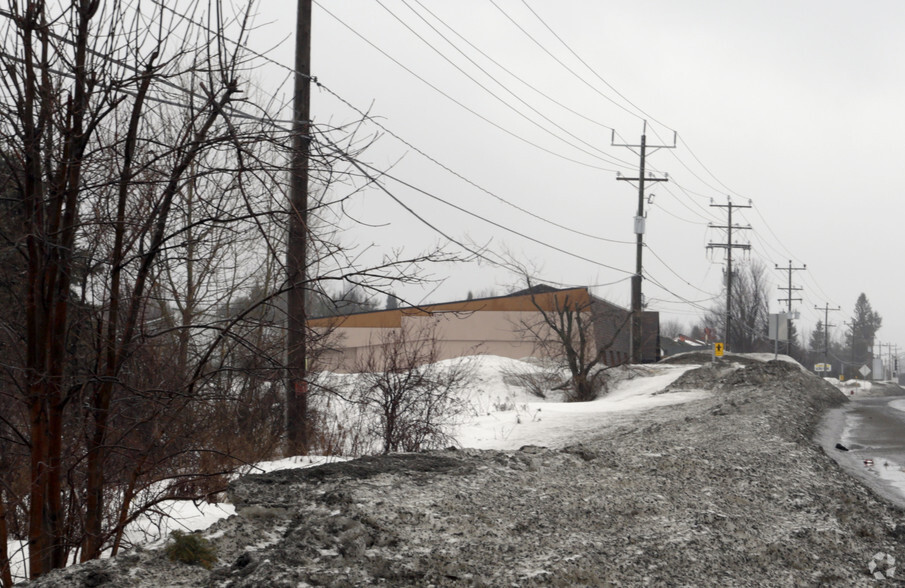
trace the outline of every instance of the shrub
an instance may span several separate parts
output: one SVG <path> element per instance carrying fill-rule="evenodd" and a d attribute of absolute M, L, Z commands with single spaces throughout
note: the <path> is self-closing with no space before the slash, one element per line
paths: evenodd
<path fill-rule="evenodd" d="M 187 533 L 177 530 L 171 533 L 171 541 L 166 547 L 166 553 L 171 560 L 193 565 L 200 565 L 209 570 L 217 560 L 214 547 L 208 540 L 195 533 Z"/>

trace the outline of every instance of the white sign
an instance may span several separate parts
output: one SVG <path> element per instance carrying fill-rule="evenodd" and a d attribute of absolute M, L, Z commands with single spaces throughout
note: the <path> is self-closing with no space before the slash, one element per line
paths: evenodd
<path fill-rule="evenodd" d="M 864 365 L 859 369 L 859 373 L 864 377 L 867 377 L 871 372 L 870 368 L 869 368 L 865 365 Z"/>
<path fill-rule="evenodd" d="M 788 341 L 788 324 L 787 315 L 783 314 L 769 314 L 768 333 L 768 339 L 773 340 L 784 341 Z"/>
<path fill-rule="evenodd" d="M 830 364 L 818 363 L 820 364 L 815 364 L 814 369 L 814 371 L 819 373 L 826 372 L 831 372 L 832 370 L 832 365 Z"/>

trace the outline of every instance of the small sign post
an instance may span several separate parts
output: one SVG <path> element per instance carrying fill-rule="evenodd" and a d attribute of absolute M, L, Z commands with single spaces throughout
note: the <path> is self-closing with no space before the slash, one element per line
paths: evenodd
<path fill-rule="evenodd" d="M 724 354 L 724 344 L 721 342 L 715 342 L 713 347 L 714 353 L 714 358 L 722 358 Z"/>

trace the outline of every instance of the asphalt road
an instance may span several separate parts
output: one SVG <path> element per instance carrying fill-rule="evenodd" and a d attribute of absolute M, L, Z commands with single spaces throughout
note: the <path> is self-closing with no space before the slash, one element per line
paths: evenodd
<path fill-rule="evenodd" d="M 825 417 L 818 440 L 828 454 L 847 471 L 864 480 L 868 485 L 885 498 L 905 509 L 905 391 L 897 387 L 887 389 L 894 394 L 886 396 L 853 396 L 847 405 L 829 412 Z M 839 450 L 836 446 L 837 442 L 846 447 L 848 451 Z M 900 408 L 893 408 L 894 404 L 899 404 Z"/>

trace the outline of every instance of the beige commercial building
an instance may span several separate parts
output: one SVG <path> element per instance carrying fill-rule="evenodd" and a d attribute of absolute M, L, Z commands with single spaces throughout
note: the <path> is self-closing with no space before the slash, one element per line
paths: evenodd
<path fill-rule="evenodd" d="M 536 333 L 543 319 L 542 311 L 549 315 L 563 309 L 580 309 L 597 353 L 601 353 L 603 362 L 611 366 L 630 361 L 631 338 L 630 311 L 593 296 L 586 288 L 557 289 L 542 286 L 511 295 L 312 319 L 308 325 L 322 332 L 330 332 L 326 351 L 320 355 L 323 368 L 348 372 L 356 371 L 365 359 L 388 341 L 388 336 L 402 332 L 414 337 L 431 337 L 437 341 L 437 360 L 477 354 L 489 354 L 517 359 L 546 355 Z M 657 312 L 644 312 L 642 319 L 642 357 L 645 362 L 657 361 L 659 357 L 659 317 Z"/>

